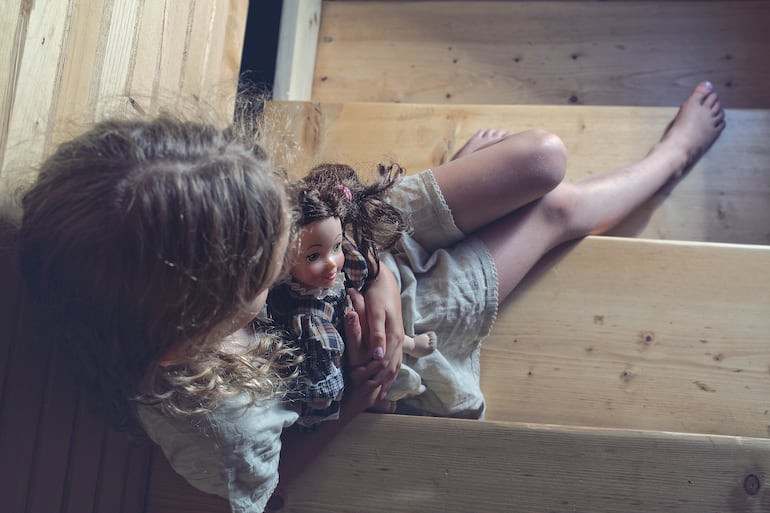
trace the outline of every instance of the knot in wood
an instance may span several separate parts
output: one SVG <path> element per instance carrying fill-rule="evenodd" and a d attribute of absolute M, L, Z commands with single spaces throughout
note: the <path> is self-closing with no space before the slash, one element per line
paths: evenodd
<path fill-rule="evenodd" d="M 748 474 L 744 480 L 744 489 L 747 494 L 752 496 L 757 494 L 761 488 L 761 484 L 760 480 L 757 476 L 753 474 Z"/>

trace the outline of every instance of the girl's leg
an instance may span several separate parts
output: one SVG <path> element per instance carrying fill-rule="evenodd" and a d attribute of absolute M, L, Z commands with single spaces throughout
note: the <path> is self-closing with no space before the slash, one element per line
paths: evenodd
<path fill-rule="evenodd" d="M 436 178 L 459 228 L 465 233 L 476 232 L 489 249 L 497 267 L 499 283 L 499 299 L 503 300 L 542 256 L 560 243 L 592 233 L 600 233 L 614 226 L 647 200 L 668 181 L 690 168 L 718 137 L 725 125 L 724 114 L 716 94 L 708 83 L 700 83 L 685 102 L 661 139 L 641 161 L 576 183 L 557 183 L 563 175 L 564 150 L 557 138 L 544 133 L 525 133 L 522 140 L 512 136 L 490 147 L 436 169 Z M 460 173 L 457 168 L 469 162 L 481 169 L 470 173 Z M 527 138 L 540 142 L 532 148 L 521 146 Z M 509 203 L 519 210 L 505 212 Z M 504 214 L 492 218 L 498 211 Z"/>
<path fill-rule="evenodd" d="M 529 130 L 499 139 L 487 146 L 437 167 L 433 171 L 437 183 L 451 211 L 456 225 L 463 233 L 469 234 L 541 197 L 558 185 L 564 177 L 566 168 L 566 149 L 560 139 L 553 134 L 540 130 Z"/>

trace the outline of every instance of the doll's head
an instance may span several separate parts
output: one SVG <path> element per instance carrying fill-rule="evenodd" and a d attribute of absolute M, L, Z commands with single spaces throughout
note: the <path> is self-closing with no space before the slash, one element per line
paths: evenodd
<path fill-rule="evenodd" d="M 378 271 L 378 261 L 377 256 L 380 250 L 388 249 L 399 240 L 406 226 L 401 214 L 386 201 L 388 192 L 397 182 L 403 173 L 403 169 L 397 166 L 378 166 L 378 178 L 370 184 L 361 181 L 353 168 L 342 164 L 324 164 L 315 168 L 304 178 L 294 185 L 294 189 L 298 207 L 298 224 L 303 229 L 320 221 L 332 218 L 339 219 L 342 236 L 346 237 L 354 243 L 362 254 L 373 257 L 377 264 L 374 268 L 370 268 L 369 276 L 374 277 Z"/>
<path fill-rule="evenodd" d="M 316 289 L 328 288 L 334 285 L 345 262 L 345 257 L 342 249 L 343 233 L 341 221 L 338 217 L 327 217 L 312 222 L 303 226 L 300 232 L 299 248 L 293 262 L 290 272 L 294 279 L 309 288 Z"/>

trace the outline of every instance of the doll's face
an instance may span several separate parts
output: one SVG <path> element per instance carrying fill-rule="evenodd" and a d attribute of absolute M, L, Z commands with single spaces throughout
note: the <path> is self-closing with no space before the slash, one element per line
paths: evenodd
<path fill-rule="evenodd" d="M 326 288 L 332 286 L 344 264 L 344 255 L 342 251 L 342 240 L 343 236 L 340 218 L 333 217 L 312 222 L 303 227 L 300 237 L 300 248 L 296 262 L 290 271 L 293 277 L 305 286 L 313 288 Z"/>

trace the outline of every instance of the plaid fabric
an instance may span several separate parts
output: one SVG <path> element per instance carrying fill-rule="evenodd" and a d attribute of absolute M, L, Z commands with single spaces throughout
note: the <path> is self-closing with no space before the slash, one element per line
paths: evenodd
<path fill-rule="evenodd" d="M 344 238 L 342 248 L 345 255 L 345 263 L 343 267 L 346 277 L 346 286 L 360 291 L 363 287 L 368 276 L 368 270 L 367 263 L 365 258 L 351 241 Z"/>
<path fill-rule="evenodd" d="M 344 287 L 363 288 L 368 272 L 365 258 L 350 241 L 344 239 L 342 248 L 346 258 L 343 268 L 346 283 L 337 290 L 326 289 L 324 297 L 303 295 L 292 289 L 290 283 L 281 284 L 271 290 L 267 301 L 268 313 L 277 324 L 289 332 L 304 350 L 304 360 L 300 367 L 299 387 L 295 397 L 304 402 L 298 423 L 303 426 L 311 426 L 319 422 L 338 418 L 340 402 L 344 388 L 343 374 L 341 369 L 345 345 L 342 335 L 342 324 L 346 311 L 352 307 Z M 316 406 L 323 402 L 321 409 Z"/>

